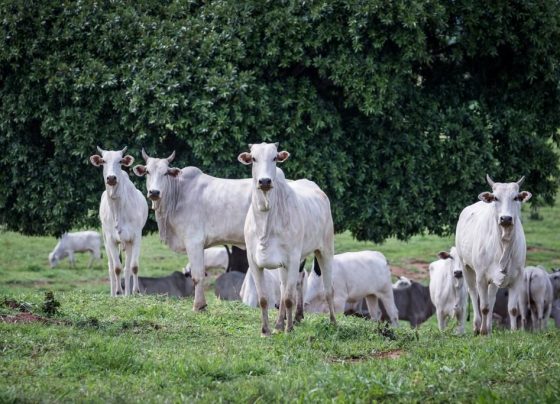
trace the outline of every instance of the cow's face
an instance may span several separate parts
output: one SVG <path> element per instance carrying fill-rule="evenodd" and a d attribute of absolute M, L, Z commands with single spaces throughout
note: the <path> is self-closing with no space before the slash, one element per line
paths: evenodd
<path fill-rule="evenodd" d="M 519 191 L 521 185 L 525 177 L 517 182 L 507 183 L 495 183 L 487 174 L 487 181 L 492 188 L 492 192 L 484 192 L 479 195 L 479 199 L 484 202 L 493 204 L 496 214 L 496 219 L 499 225 L 506 229 L 514 225 L 516 220 L 519 220 L 521 203 L 527 202 L 532 196 L 530 192 L 526 191 Z"/>
<path fill-rule="evenodd" d="M 53 252 L 51 252 L 48 257 L 50 266 L 52 268 L 56 267 L 59 261 L 59 259 L 57 255 Z"/>
<path fill-rule="evenodd" d="M 103 166 L 103 175 L 106 185 L 106 186 L 113 187 L 117 186 L 122 177 L 122 173 L 121 166 L 131 167 L 135 159 L 129 155 L 123 155 L 126 151 L 127 147 L 119 151 L 107 151 L 97 147 L 101 155 L 93 155 L 90 157 L 90 161 L 95 167 Z"/>
<path fill-rule="evenodd" d="M 169 179 L 169 177 L 174 178 L 180 174 L 181 170 L 178 168 L 168 167 L 175 157 L 175 151 L 167 158 L 162 159 L 149 157 L 143 149 L 142 154 L 146 162 L 146 165 L 138 165 L 133 168 L 134 173 L 138 176 L 146 176 L 146 181 L 147 195 L 149 199 L 155 202 L 163 198 L 166 188 L 166 183 Z"/>
<path fill-rule="evenodd" d="M 246 165 L 252 165 L 252 175 L 256 188 L 265 193 L 271 190 L 274 186 L 276 175 L 276 164 L 281 163 L 288 159 L 290 154 L 286 151 L 282 151 L 278 152 L 278 143 L 271 144 L 265 143 L 250 145 L 250 153 L 245 152 L 240 154 L 237 160 Z"/>
<path fill-rule="evenodd" d="M 453 274 L 455 288 L 459 286 L 463 279 L 463 275 L 464 267 L 462 261 L 458 255 L 455 247 L 452 247 L 449 252 L 445 251 L 438 253 L 438 258 L 445 260 L 449 260 L 452 276 Z"/>

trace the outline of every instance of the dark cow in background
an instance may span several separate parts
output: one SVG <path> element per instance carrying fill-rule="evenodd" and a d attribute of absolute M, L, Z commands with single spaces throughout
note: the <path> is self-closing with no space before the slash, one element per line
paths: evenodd
<path fill-rule="evenodd" d="M 237 271 L 245 274 L 248 270 L 249 265 L 248 263 L 246 250 L 245 250 L 234 245 L 230 248 L 225 245 L 228 256 L 228 265 L 226 271 L 227 272 Z"/>
<path fill-rule="evenodd" d="M 223 300 L 241 300 L 240 293 L 245 277 L 245 274 L 239 271 L 233 270 L 231 272 L 227 272 L 221 275 L 216 279 L 215 288 L 215 293 L 217 297 Z"/>
<path fill-rule="evenodd" d="M 139 287 L 139 292 L 142 294 L 158 294 L 177 297 L 186 297 L 194 295 L 194 285 L 190 273 L 183 273 L 175 270 L 172 274 L 162 277 L 138 277 Z M 121 283 L 124 285 L 124 278 Z"/>
<path fill-rule="evenodd" d="M 399 313 L 399 320 L 409 321 L 412 328 L 416 328 L 431 317 L 435 312 L 435 307 L 431 300 L 430 296 L 429 287 L 423 285 L 415 281 L 411 281 L 411 285 L 408 287 L 393 289 L 394 301 Z M 356 315 L 371 318 L 364 300 L 358 312 L 348 311 L 344 313 L 347 315 Z M 389 317 L 382 302 L 379 300 L 379 307 L 381 311 L 381 321 L 390 321 Z"/>

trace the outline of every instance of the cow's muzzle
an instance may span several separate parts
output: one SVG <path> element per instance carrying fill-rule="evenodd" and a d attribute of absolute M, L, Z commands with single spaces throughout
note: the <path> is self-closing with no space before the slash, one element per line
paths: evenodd
<path fill-rule="evenodd" d="M 160 191 L 158 190 L 149 190 L 148 192 L 148 196 L 150 200 L 155 201 L 159 200 L 160 198 Z"/>
<path fill-rule="evenodd" d="M 117 177 L 113 175 L 110 175 L 109 177 L 108 175 L 106 181 L 107 185 L 111 186 L 115 186 L 117 183 Z"/>
<path fill-rule="evenodd" d="M 464 278 L 463 277 L 463 272 L 461 271 L 454 271 L 454 277 L 458 279 Z"/>
<path fill-rule="evenodd" d="M 259 189 L 266 192 L 273 188 L 272 184 L 272 180 L 269 178 L 262 178 L 258 180 L 258 189 Z"/>
<path fill-rule="evenodd" d="M 499 224 L 502 226 L 507 227 L 512 225 L 513 223 L 513 217 L 509 216 L 500 216 L 499 220 Z"/>

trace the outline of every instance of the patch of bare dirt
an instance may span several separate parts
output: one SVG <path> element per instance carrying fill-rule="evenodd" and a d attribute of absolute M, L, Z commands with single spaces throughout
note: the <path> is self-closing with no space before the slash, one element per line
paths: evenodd
<path fill-rule="evenodd" d="M 395 349 L 390 351 L 378 352 L 373 352 L 369 354 L 351 356 L 343 358 L 331 358 L 330 362 L 337 363 L 358 363 L 378 359 L 397 359 L 402 356 L 405 352 L 401 349 Z"/>
<path fill-rule="evenodd" d="M 45 323 L 49 322 L 49 319 L 27 312 L 23 312 L 13 315 L 4 315 L 0 316 L 0 322 L 8 323 L 13 324 L 19 323 L 20 324 L 26 324 L 30 323 L 41 322 Z"/>
<path fill-rule="evenodd" d="M 414 260 L 410 261 L 410 265 L 415 268 L 412 269 L 391 265 L 391 273 L 395 276 L 404 276 L 412 280 L 419 282 L 429 278 L 429 263 L 422 261 Z"/>
<path fill-rule="evenodd" d="M 558 251 L 557 250 L 549 248 L 528 246 L 527 251 L 533 253 L 550 252 L 554 253 Z"/>

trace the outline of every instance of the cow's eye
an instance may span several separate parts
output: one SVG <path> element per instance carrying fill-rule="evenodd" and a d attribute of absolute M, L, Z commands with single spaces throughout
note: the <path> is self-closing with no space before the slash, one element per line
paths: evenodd
<path fill-rule="evenodd" d="M 274 157 L 273 160 L 273 162 L 276 162 L 277 161 L 277 157 Z"/>
<path fill-rule="evenodd" d="M 257 159 L 253 157 L 252 158 L 253 163 L 256 163 L 257 161 Z"/>
<path fill-rule="evenodd" d="M 145 172 L 146 175 L 149 175 L 150 173 L 147 169 Z"/>
<path fill-rule="evenodd" d="M 494 201 L 498 202 L 500 200 L 496 197 L 494 197 Z"/>

